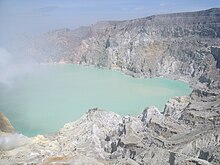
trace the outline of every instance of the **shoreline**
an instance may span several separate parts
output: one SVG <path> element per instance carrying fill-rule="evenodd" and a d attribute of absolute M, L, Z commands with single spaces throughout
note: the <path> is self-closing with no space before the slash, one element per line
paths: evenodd
<path fill-rule="evenodd" d="M 78 64 L 71 64 L 73 63 L 65 64 L 53 64 L 47 63 L 49 64 L 38 64 L 34 65 L 37 66 L 37 67 L 42 65 L 45 66 L 55 66 L 62 65 L 60 66 L 64 65 L 63 66 L 67 65 L 71 66 L 72 65 L 79 66 L 83 68 L 84 68 L 84 67 L 97 69 L 102 70 L 107 70 L 111 72 L 111 71 L 116 72 L 117 72 L 121 75 L 122 75 L 129 76 L 127 77 L 134 79 L 132 78 L 136 79 L 140 78 L 141 79 L 148 79 L 161 78 L 159 77 L 150 77 L 152 78 L 146 77 L 132 77 L 131 75 L 125 74 L 127 73 L 120 71 L 122 70 L 117 70 L 117 67 L 116 69 L 104 68 L 105 67 L 99 68 L 95 66 L 87 65 L 86 66 Z M 137 112 L 135 113 L 128 112 L 125 114 L 120 114 L 119 112 L 115 111 L 113 112 L 119 113 L 119 114 L 124 116 L 125 115 L 129 115 L 136 116 L 140 115 L 140 114 L 148 105 L 144 106 L 143 107 L 143 108 L 136 109 L 133 111 L 138 111 L 138 114 Z M 163 107 L 162 109 L 160 105 L 159 106 L 161 114 L 162 112 L 163 114 L 164 110 L 166 104 L 170 98 L 167 98 L 167 102 L 166 101 L 163 105 Z M 173 79 L 169 79 L 165 77 L 161 77 L 168 80 L 172 80 Z M 153 103 L 148 106 L 152 105 L 150 106 L 155 106 L 155 104 Z M 108 108 L 104 108 L 107 110 L 114 111 Z M 79 119 L 80 118 L 75 118 L 77 119 L 71 120 L 72 121 L 74 121 Z M 191 93 L 190 91 L 188 95 L 192 94 Z M 98 106 L 92 106 L 94 107 L 90 107 L 93 108 Z M 66 122 L 70 122 L 71 121 L 69 120 Z M 47 133 L 45 134 L 49 134 L 51 133 Z M 55 130 L 57 131 L 60 129 Z M 171 97 L 173 98 L 174 97 L 176 96 Z M 103 107 L 98 107 L 101 108 Z M 85 113 L 87 110 L 86 108 L 86 110 Z M 188 87 L 188 84 L 187 85 Z M 192 89 L 191 90 L 192 92 Z"/>

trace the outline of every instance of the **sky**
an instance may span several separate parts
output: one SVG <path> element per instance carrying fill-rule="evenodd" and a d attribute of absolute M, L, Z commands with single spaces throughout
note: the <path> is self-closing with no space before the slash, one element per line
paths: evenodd
<path fill-rule="evenodd" d="M 67 27 L 72 29 L 76 28 L 80 26 L 86 26 L 102 20 L 121 20 L 145 17 L 150 15 L 167 13 L 191 11 L 203 10 L 206 9 L 220 7 L 220 0 L 0 0 L 0 46 L 3 41 L 8 39 L 12 36 L 21 34 L 33 35 L 55 29 L 63 28 Z"/>

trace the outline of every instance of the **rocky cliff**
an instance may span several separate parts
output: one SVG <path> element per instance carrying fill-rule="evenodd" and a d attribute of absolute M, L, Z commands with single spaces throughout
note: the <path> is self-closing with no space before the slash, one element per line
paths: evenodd
<path fill-rule="evenodd" d="M 187 164 L 192 165 L 210 165 L 208 164 L 218 165 L 220 161 L 220 126 L 220 97 L 213 95 L 207 97 L 195 90 L 191 96 L 186 96 L 170 99 L 166 106 L 164 113 L 162 115 L 156 107 L 150 107 L 145 109 L 141 115 L 137 117 L 129 116 L 122 117 L 114 113 L 96 109 L 89 110 L 82 118 L 74 122 L 66 124 L 57 134 L 44 136 L 40 135 L 32 138 L 24 145 L 18 148 L 11 150 L 0 152 L 0 163 L 5 164 L 27 163 L 30 164 L 51 164 L 55 163 L 60 164 L 95 164 L 93 165 L 102 164 L 129 164 L 133 165 L 168 164 L 173 165 L 178 164 L 183 165 Z"/>
<path fill-rule="evenodd" d="M 126 73 L 135 76 L 153 77 L 158 76 L 164 76 L 186 80 L 192 84 L 194 84 L 192 80 L 199 80 L 194 87 L 202 86 L 202 88 L 208 86 L 209 89 L 213 88 L 215 91 L 220 88 L 219 80 L 220 58 L 220 9 L 217 8 L 203 11 L 188 13 L 181 13 L 162 15 L 157 15 L 133 20 L 123 21 L 113 21 L 99 22 L 88 27 L 81 27 L 75 30 L 63 29 L 51 31 L 27 42 L 32 43 L 26 51 L 28 55 L 33 57 L 39 62 L 54 62 L 58 63 L 60 62 L 73 63 L 98 66 L 121 70 Z"/>
<path fill-rule="evenodd" d="M 7 118 L 1 111 L 0 113 L 0 135 L 1 133 L 1 132 L 10 133 L 14 132 L 15 130 L 8 119 Z"/>
<path fill-rule="evenodd" d="M 114 113 L 95 109 L 90 110 L 80 119 L 74 122 L 66 124 L 59 132 L 53 135 L 40 135 L 32 138 L 19 148 L 5 150 L 0 153 L 0 164 L 7 164 L 25 163 L 42 164 L 115 164 L 148 165 L 153 164 L 186 165 L 199 165 L 220 164 L 220 64 L 220 9 L 212 9 L 204 11 L 161 15 L 126 21 L 112 21 L 100 22 L 89 27 L 82 27 L 76 30 L 64 29 L 49 32 L 30 41 L 31 45 L 25 52 L 40 62 L 60 62 L 73 63 L 118 69 L 130 75 L 147 77 L 162 76 L 184 80 L 190 83 L 194 89 L 190 96 L 171 98 L 167 103 L 163 113 L 160 113 L 156 107 L 148 107 L 138 117 L 130 116 L 122 117 Z"/>

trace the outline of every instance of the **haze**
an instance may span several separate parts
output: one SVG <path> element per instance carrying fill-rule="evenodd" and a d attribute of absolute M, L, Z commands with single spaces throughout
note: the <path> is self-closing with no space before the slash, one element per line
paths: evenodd
<path fill-rule="evenodd" d="M 27 47 L 23 41 L 27 38 L 33 37 L 35 36 L 51 30 L 63 28 L 69 28 L 73 29 L 82 26 L 86 26 L 102 20 L 120 20 L 131 19 L 149 16 L 149 15 L 167 13 L 201 10 L 220 6 L 220 0 L 177 0 L 179 1 L 171 0 L 156 0 L 152 1 L 142 0 L 120 0 L 122 1 L 114 0 L 109 1 L 103 0 L 67 0 L 63 1 L 57 0 L 4 0 L 0 0 L 0 63 L 1 75 L 0 82 L 10 82 L 13 77 L 29 71 L 30 67 L 25 65 L 34 61 L 28 58 L 18 51 L 20 47 Z M 17 65 L 22 62 L 22 65 Z"/>
<path fill-rule="evenodd" d="M 0 28 L 1 26 L 0 35 L 0 46 L 10 45 L 12 40 L 17 41 L 21 34 L 24 35 L 24 34 L 29 36 L 34 35 L 54 29 L 67 27 L 70 28 L 76 28 L 80 26 L 90 25 L 91 24 L 101 20 L 120 20 L 137 18 L 157 14 L 177 12 L 188 11 L 193 11 L 206 9 L 214 7 L 220 6 L 220 1 L 218 0 L 156 0 L 152 1 L 146 0 L 112 0 L 110 1 L 104 0 L 38 0 L 0 0 Z"/>

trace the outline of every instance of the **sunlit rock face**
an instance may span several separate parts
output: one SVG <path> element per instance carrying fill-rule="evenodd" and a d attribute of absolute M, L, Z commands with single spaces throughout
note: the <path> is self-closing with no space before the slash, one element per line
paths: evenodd
<path fill-rule="evenodd" d="M 35 47 L 30 47 L 29 51 L 40 62 L 68 62 L 116 68 L 135 76 L 164 76 L 187 80 L 195 89 L 190 96 L 177 97 L 170 99 L 167 103 L 163 113 L 160 113 L 156 107 L 148 107 L 138 117 L 130 116 L 120 116 L 114 113 L 96 109 L 89 110 L 82 118 L 74 122 L 66 124 L 59 132 L 53 135 L 41 135 L 31 138 L 31 142 L 21 147 L 8 151 L 0 152 L 0 164 L 7 164 L 24 163 L 46 164 L 58 163 L 69 164 L 135 164 L 147 165 L 152 164 L 183 165 L 188 164 L 193 165 L 220 164 L 220 110 L 219 61 L 220 13 L 218 8 L 204 11 L 196 12 L 153 16 L 141 19 L 116 22 L 101 22 L 90 27 L 86 27 L 75 30 L 64 29 L 50 32 L 35 40 Z M 54 51 L 52 56 L 48 54 L 50 50 Z"/>
<path fill-rule="evenodd" d="M 0 132 L 9 133 L 11 133 L 15 131 L 13 127 L 7 117 L 1 112 L 0 113 Z"/>
<path fill-rule="evenodd" d="M 11 150 L 24 145 L 28 143 L 29 142 L 28 138 L 22 135 L 23 134 L 18 134 L 16 133 L 14 128 L 11 124 L 7 117 L 1 112 L 0 113 L 0 153 L 4 151 Z"/>
<path fill-rule="evenodd" d="M 203 88 L 208 87 L 215 90 L 219 89 L 219 70 L 215 70 L 219 67 L 219 56 L 220 16 L 219 18 L 220 9 L 212 9 L 204 11 L 187 13 L 182 13 L 162 15 L 158 15 L 139 19 L 124 21 L 103 21 L 88 27 L 82 27 L 76 30 L 64 29 L 51 31 L 39 37 L 32 40 L 28 50 L 29 56 L 33 56 L 38 62 L 76 63 L 90 65 L 94 65 L 100 67 L 106 67 L 114 69 L 119 69 L 128 74 L 135 76 L 165 76 L 175 78 L 181 78 L 189 81 L 195 86 Z M 200 81 L 196 82 L 191 81 L 195 79 Z"/>
<path fill-rule="evenodd" d="M 74 122 L 65 124 L 63 128 L 56 134 L 44 136 L 40 135 L 29 139 L 30 141 L 21 147 L 7 151 L 1 152 L 3 156 L 0 161 L 9 164 L 13 164 L 17 162 L 38 163 L 37 164 L 43 163 L 47 164 L 54 163 L 81 164 L 85 163 L 92 164 L 119 164 L 123 163 L 138 164 L 150 164 L 153 162 L 156 164 L 183 164 L 189 161 L 205 164 L 218 164 L 220 159 L 219 154 L 219 135 L 220 131 L 218 126 L 220 121 L 219 114 L 220 105 L 215 104 L 220 101 L 219 97 L 209 102 L 205 107 L 199 107 L 193 119 L 187 117 L 195 113 L 194 106 L 198 106 L 200 100 L 189 100 L 190 106 L 183 108 L 177 105 L 182 114 L 178 119 L 174 113 L 167 112 L 166 115 L 161 114 L 156 107 L 150 107 L 145 109 L 141 115 L 137 117 L 129 116 L 122 117 L 114 113 L 96 109 L 91 109 L 83 116 L 78 120 Z M 177 104 L 175 99 L 169 102 L 167 109 L 176 107 L 170 106 Z M 185 104 L 185 99 L 178 98 L 180 104 Z M 207 113 L 207 110 L 214 105 L 216 106 L 211 112 Z M 211 118 L 215 118 L 215 122 L 210 122 Z"/>

